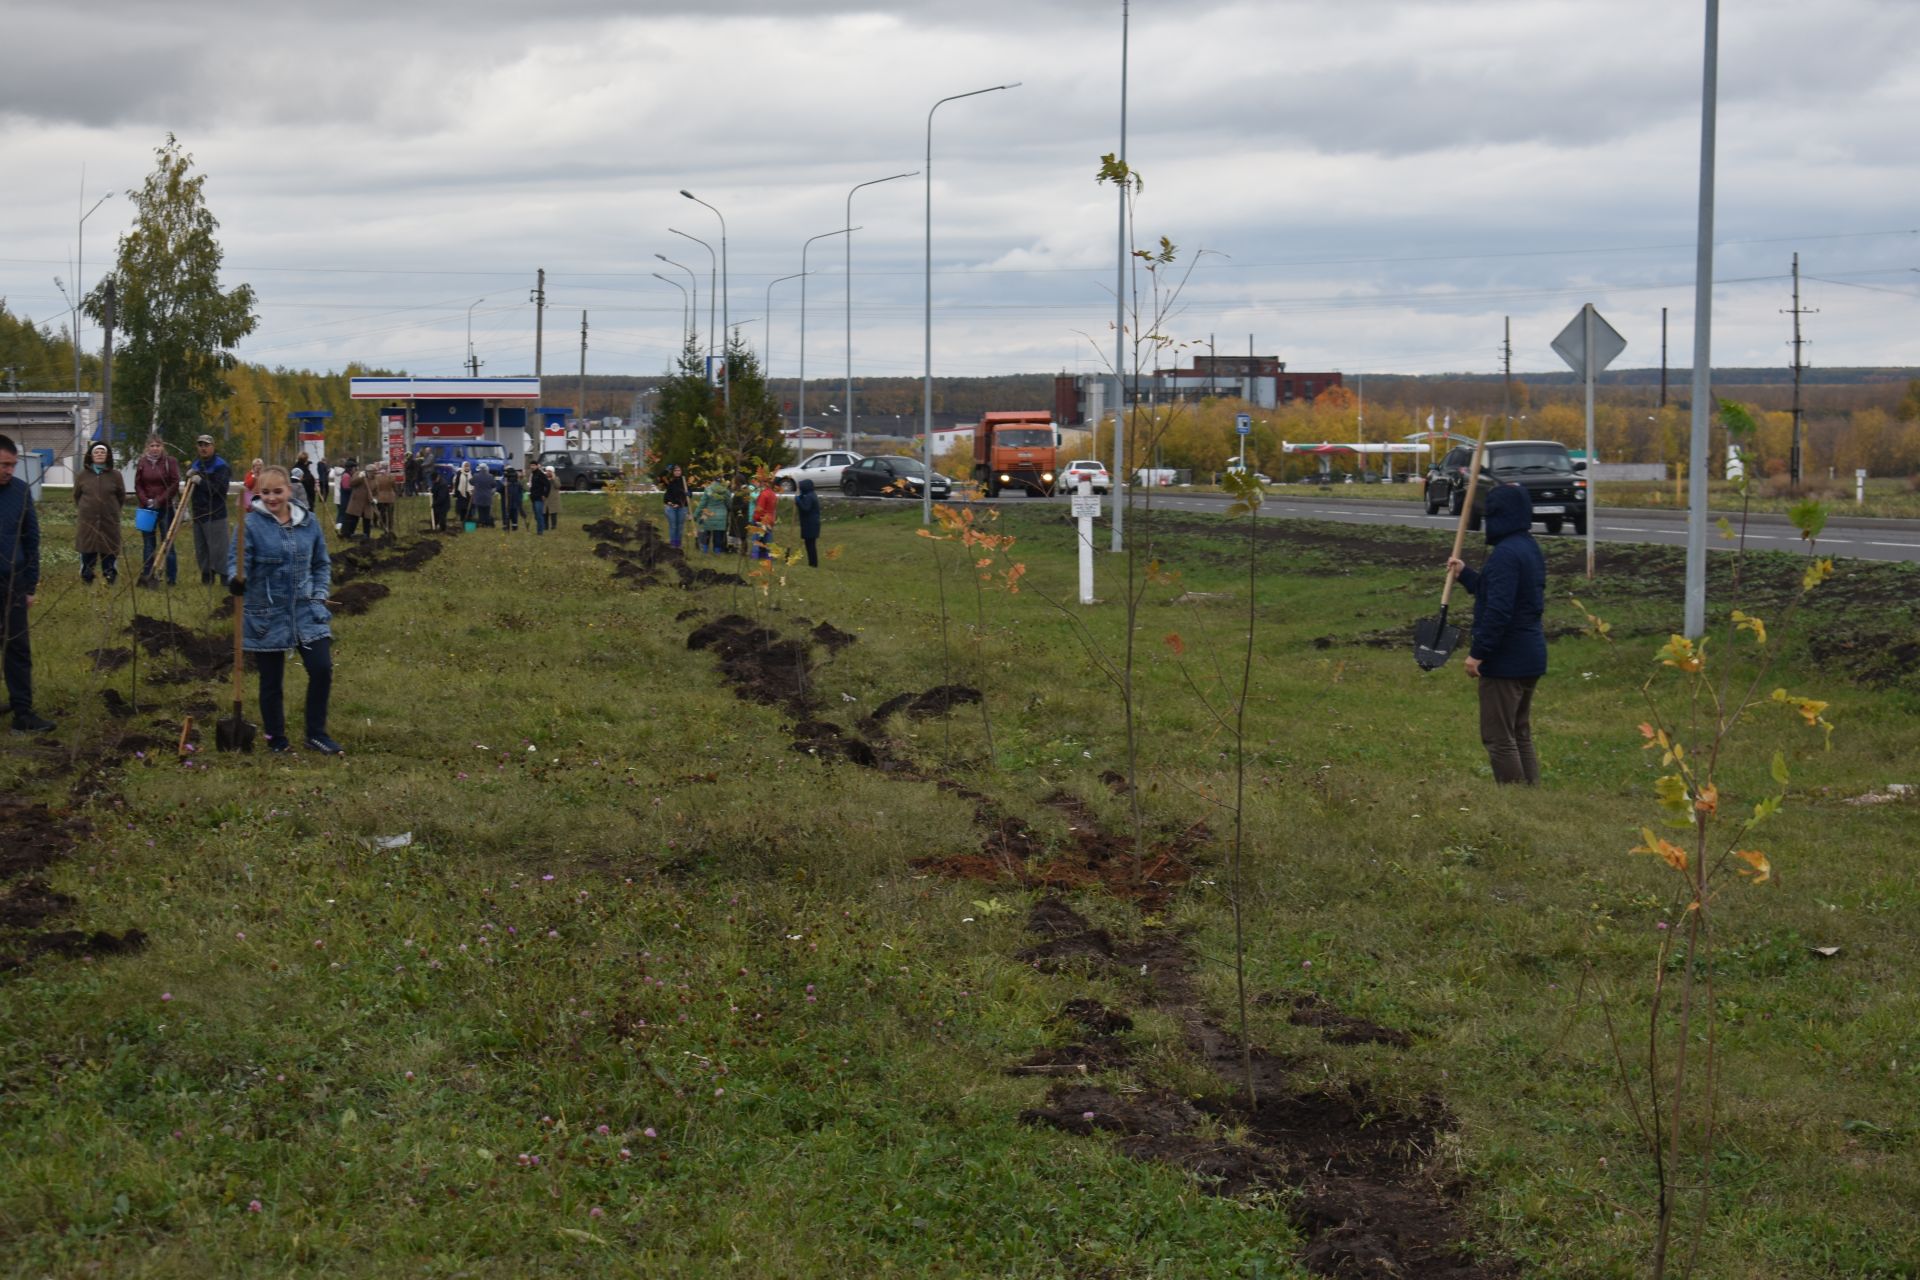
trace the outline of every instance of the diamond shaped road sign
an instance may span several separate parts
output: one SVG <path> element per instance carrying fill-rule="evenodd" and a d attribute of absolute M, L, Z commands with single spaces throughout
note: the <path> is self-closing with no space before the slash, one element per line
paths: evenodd
<path fill-rule="evenodd" d="M 1592 372 L 1595 376 L 1610 365 L 1626 347 L 1627 343 L 1599 314 L 1591 304 L 1586 304 L 1552 342 L 1553 349 L 1574 372 L 1577 378 L 1583 381 L 1590 375 L 1585 363 L 1588 324 L 1593 326 L 1592 343 L 1595 366 Z"/>

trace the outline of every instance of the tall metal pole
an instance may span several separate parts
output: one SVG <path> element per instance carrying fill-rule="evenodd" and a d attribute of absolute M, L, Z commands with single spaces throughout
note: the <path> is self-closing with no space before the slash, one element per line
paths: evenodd
<path fill-rule="evenodd" d="M 1661 332 L 1661 371 L 1659 407 L 1666 408 L 1668 401 L 1668 308 L 1663 306 L 1661 310 L 1662 323 Z"/>
<path fill-rule="evenodd" d="M 1586 575 L 1590 582 L 1595 576 L 1595 538 L 1594 505 L 1596 465 L 1594 438 L 1595 394 L 1596 369 L 1595 339 L 1600 317 L 1590 303 L 1584 305 L 1584 397 L 1585 453 L 1587 483 L 1585 487 Z"/>
<path fill-rule="evenodd" d="M 114 333 L 117 320 L 117 291 L 115 278 L 110 275 L 105 279 L 102 322 L 103 332 L 102 375 L 103 397 L 103 424 L 110 428 L 112 417 L 112 374 Z"/>
<path fill-rule="evenodd" d="M 483 297 L 475 300 L 466 310 L 466 338 L 467 356 L 466 363 L 470 377 L 477 377 L 478 363 L 475 352 L 472 335 L 472 317 L 474 308 L 486 301 Z"/>
<path fill-rule="evenodd" d="M 686 287 L 656 272 L 651 277 L 675 288 L 683 294 L 683 315 L 682 348 L 683 352 L 692 335 L 690 325 L 688 292 Z"/>
<path fill-rule="evenodd" d="M 728 307 L 730 292 L 727 265 L 727 231 L 726 220 L 717 208 L 682 188 L 680 194 L 715 213 L 721 227 L 721 304 L 723 340 L 722 345 L 722 371 L 723 403 L 729 410 L 731 403 L 731 374 L 728 341 L 723 335 L 731 328 Z"/>
<path fill-rule="evenodd" d="M 1705 0 L 1705 18 L 1692 384 L 1689 495 L 1684 631 L 1692 639 L 1705 634 L 1708 500 L 1708 450 L 1712 413 L 1711 386 L 1711 327 L 1717 90 L 1718 0 Z"/>
<path fill-rule="evenodd" d="M 799 384 L 796 407 L 797 411 L 796 427 L 803 432 L 805 428 L 805 350 L 806 328 L 807 271 L 806 262 L 811 244 L 818 240 L 838 235 L 850 236 L 851 231 L 859 229 L 849 225 L 837 230 L 811 237 L 803 243 L 801 282 L 799 345 Z"/>
<path fill-rule="evenodd" d="M 1803 482 L 1803 467 L 1802 429 L 1803 425 L 1802 388 L 1803 361 L 1800 316 L 1815 312 L 1801 307 L 1799 283 L 1799 254 L 1795 252 L 1792 261 L 1793 287 L 1793 346 L 1794 352 L 1793 377 L 1792 434 L 1790 461 L 1790 479 L 1795 486 Z"/>
<path fill-rule="evenodd" d="M 948 96 L 938 100 L 929 108 L 926 131 L 924 248 L 924 371 L 923 394 L 923 526 L 932 523 L 932 443 L 933 425 L 932 404 L 931 241 L 932 132 L 934 115 L 939 106 L 951 101 L 1016 87 L 1019 81 Z"/>
<path fill-rule="evenodd" d="M 578 406 L 575 417 L 583 423 L 586 416 L 585 385 L 587 351 L 588 347 L 588 312 L 583 309 L 581 323 L 581 337 L 578 394 Z"/>
<path fill-rule="evenodd" d="M 1503 355 L 1503 411 L 1504 433 L 1503 438 L 1512 439 L 1512 414 L 1511 401 L 1512 379 L 1511 367 L 1512 359 L 1511 328 L 1510 315 L 1504 318 Z"/>
<path fill-rule="evenodd" d="M 1115 294 L 1116 306 L 1113 391 L 1114 418 L 1113 467 L 1111 498 L 1111 552 L 1116 553 L 1123 551 L 1124 496 L 1128 493 L 1125 454 L 1123 416 L 1126 405 L 1124 390 L 1128 245 L 1127 226 L 1128 185 L 1122 181 L 1117 190 L 1118 219 Z M 1119 147 L 1116 158 L 1124 166 L 1127 156 L 1128 47 L 1130 21 L 1128 0 L 1122 0 L 1122 31 Z"/>
<path fill-rule="evenodd" d="M 545 272 L 543 268 L 537 270 L 537 282 L 530 299 L 536 305 L 536 329 L 535 378 L 541 377 L 543 362 L 543 327 L 546 296 L 544 286 Z"/>
<path fill-rule="evenodd" d="M 116 193 L 110 191 L 105 194 L 80 216 L 77 225 L 77 246 L 75 294 L 73 301 L 73 323 L 72 344 L 74 353 L 75 389 L 76 397 L 82 392 L 80 364 L 82 304 L 85 296 L 84 285 L 84 224 L 101 205 Z M 81 199 L 84 202 L 84 169 Z"/>
<path fill-rule="evenodd" d="M 849 234 L 845 247 L 846 292 L 845 315 L 846 343 L 846 371 L 844 405 L 845 411 L 844 444 L 846 451 L 851 452 L 853 447 L 853 421 L 854 417 L 852 375 L 851 324 L 852 279 L 851 270 L 851 235 Z M 862 188 L 919 175 L 917 170 L 860 183 L 849 190 L 846 202 L 846 225 L 851 227 L 851 208 L 853 195 Z"/>
<path fill-rule="evenodd" d="M 715 314 L 718 295 L 717 285 L 719 260 L 711 245 L 700 239 L 682 231 L 669 227 L 669 232 L 690 240 L 706 249 L 710 257 L 710 282 L 709 321 L 707 351 L 709 358 L 712 356 L 715 333 Z M 697 299 L 694 309 L 697 318 Z"/>
<path fill-rule="evenodd" d="M 770 339 L 771 309 L 771 296 L 774 285 L 798 278 L 805 273 L 796 273 L 770 281 L 766 290 L 766 305 L 763 332 L 762 372 L 767 384 L 771 386 L 772 376 L 771 346 Z"/>
<path fill-rule="evenodd" d="M 692 319 L 687 325 L 686 331 L 683 335 L 683 343 L 692 336 L 691 323 L 697 322 L 698 301 L 697 277 L 692 269 L 659 253 L 655 253 L 656 259 L 686 272 L 692 289 L 690 314 Z M 710 297 L 710 306 L 713 301 Z"/>

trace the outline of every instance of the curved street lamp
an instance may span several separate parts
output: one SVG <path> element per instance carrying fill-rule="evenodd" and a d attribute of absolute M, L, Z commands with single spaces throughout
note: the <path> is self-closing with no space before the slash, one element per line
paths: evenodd
<path fill-rule="evenodd" d="M 800 324 L 799 390 L 797 400 L 797 427 L 804 429 L 805 383 L 806 290 L 806 261 L 811 244 L 818 240 L 838 235 L 848 235 L 857 228 L 849 226 L 811 237 L 803 243 Z"/>
<path fill-rule="evenodd" d="M 845 449 L 851 453 L 853 444 L 853 409 L 851 323 L 851 233 L 846 242 L 846 292 L 845 315 L 846 350 L 845 413 Z M 846 224 L 851 227 L 851 208 L 853 196 L 860 189 L 918 175 L 918 170 L 857 184 L 849 190 L 846 202 Z"/>
<path fill-rule="evenodd" d="M 79 219 L 77 225 L 77 253 L 75 295 L 72 303 L 74 315 L 73 322 L 73 341 L 76 396 L 82 391 L 80 356 L 81 345 L 80 326 L 82 316 L 81 305 L 84 298 L 84 224 L 101 205 L 116 193 L 109 190 L 95 202 Z M 103 405 L 103 419 L 111 415 L 111 408 Z"/>
<path fill-rule="evenodd" d="M 766 291 L 766 312 L 763 325 L 762 375 L 770 385 L 772 379 L 770 335 L 771 303 L 772 290 L 775 285 L 798 278 L 805 273 L 797 273 L 778 278 L 769 282 Z"/>
<path fill-rule="evenodd" d="M 714 302 L 718 292 L 714 287 L 717 278 L 718 258 L 710 244 L 685 232 L 669 227 L 669 232 L 692 241 L 708 251 L 710 258 L 710 287 L 709 320 L 707 351 L 711 358 L 716 330 L 714 326 Z"/>
<path fill-rule="evenodd" d="M 697 317 L 698 303 L 697 277 L 692 269 L 657 252 L 653 255 L 662 262 L 686 272 L 692 287 L 691 302 L 689 317 Z M 689 322 L 686 326 L 687 331 L 683 336 L 683 340 L 691 337 L 691 328 Z"/>
<path fill-rule="evenodd" d="M 674 287 L 683 294 L 683 352 L 687 341 L 690 340 L 688 291 L 686 287 L 656 272 L 651 274 L 653 278 Z"/>
<path fill-rule="evenodd" d="M 469 375 L 477 377 L 477 366 L 472 335 L 472 323 L 473 309 L 485 301 L 483 297 L 476 300 L 466 308 L 467 352 L 467 364 L 469 371 Z"/>
<path fill-rule="evenodd" d="M 727 271 L 727 235 L 726 220 L 717 208 L 682 188 L 680 195 L 714 212 L 721 225 L 721 305 L 723 329 L 730 328 L 727 309 L 730 289 Z M 723 342 L 722 361 L 723 404 L 730 409 L 731 379 L 726 348 Z"/>
<path fill-rule="evenodd" d="M 933 468 L 932 456 L 931 287 L 931 202 L 933 117 L 938 107 L 948 102 L 1017 87 L 1022 82 L 1013 82 L 938 99 L 929 110 L 927 120 L 925 169 L 924 350 L 925 364 L 923 394 L 923 525 L 932 523 L 931 481 Z"/>

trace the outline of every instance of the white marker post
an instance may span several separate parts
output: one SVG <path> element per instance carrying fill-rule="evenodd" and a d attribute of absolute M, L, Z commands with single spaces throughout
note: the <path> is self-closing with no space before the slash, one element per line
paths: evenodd
<path fill-rule="evenodd" d="M 1856 469 L 1855 475 L 1856 479 L 1856 506 L 1864 503 L 1864 483 L 1868 473 L 1865 469 Z"/>
<path fill-rule="evenodd" d="M 1083 477 L 1078 480 L 1077 491 L 1071 502 L 1072 515 L 1078 521 L 1080 603 L 1087 605 L 1094 603 L 1093 586 L 1093 520 L 1100 512 L 1099 498 L 1091 493 L 1090 479 Z"/>

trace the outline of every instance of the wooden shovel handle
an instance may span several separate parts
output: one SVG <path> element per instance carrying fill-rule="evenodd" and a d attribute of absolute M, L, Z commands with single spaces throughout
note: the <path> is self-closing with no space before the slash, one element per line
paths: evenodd
<path fill-rule="evenodd" d="M 233 699 L 237 710 L 243 700 L 243 620 L 244 598 L 236 595 L 233 599 L 234 613 L 234 637 Z M 245 561 L 245 523 L 247 515 L 244 500 L 236 529 L 235 576 L 245 577 L 247 571 Z"/>
<path fill-rule="evenodd" d="M 1477 483 L 1481 462 L 1490 425 L 1490 416 L 1483 416 L 1470 471 L 1468 484 L 1458 522 L 1450 559 L 1459 559 L 1462 550 L 1477 489 Z M 1448 603 L 1456 577 L 1453 570 L 1449 566 L 1440 603 L 1445 607 Z"/>

